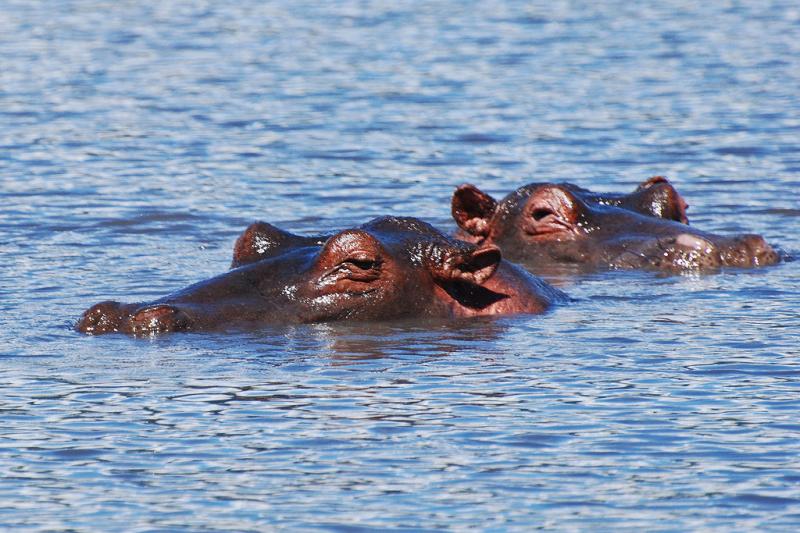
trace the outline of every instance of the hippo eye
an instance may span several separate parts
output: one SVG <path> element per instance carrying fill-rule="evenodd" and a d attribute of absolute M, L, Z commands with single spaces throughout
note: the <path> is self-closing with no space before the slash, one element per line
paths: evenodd
<path fill-rule="evenodd" d="M 344 262 L 346 264 L 352 265 L 361 270 L 367 271 L 375 269 L 377 266 L 377 260 L 359 259 L 349 259 Z"/>
<path fill-rule="evenodd" d="M 554 214 L 552 210 L 544 208 L 539 208 L 532 211 L 531 216 L 534 220 L 539 221 L 550 215 Z"/>
<path fill-rule="evenodd" d="M 359 283 L 370 283 L 379 279 L 384 275 L 384 262 L 387 258 L 377 249 L 377 245 L 364 239 L 364 243 L 346 234 L 337 242 L 329 243 L 317 259 L 315 268 L 321 269 L 317 282 L 320 287 L 327 286 L 335 287 L 345 291 L 352 289 L 352 282 Z M 363 248 L 352 246 L 364 244 Z"/>
<path fill-rule="evenodd" d="M 349 279 L 355 281 L 359 281 L 366 282 L 374 280 L 380 277 L 381 267 L 381 259 L 377 257 L 358 255 L 356 256 L 347 258 L 341 262 L 337 268 L 339 279 Z"/>

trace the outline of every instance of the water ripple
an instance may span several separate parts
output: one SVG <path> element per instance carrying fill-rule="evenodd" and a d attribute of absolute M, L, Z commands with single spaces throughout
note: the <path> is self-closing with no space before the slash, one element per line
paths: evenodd
<path fill-rule="evenodd" d="M 797 255 L 800 239 L 790 223 L 798 217 L 800 14 L 791 2 L 731 6 L 670 1 L 650 5 L 488 2 L 366 5 L 356 2 L 29 2 L 11 0 L 0 6 L 0 259 L 0 379 L 4 392 L 0 407 L 0 525 L 13 530 L 260 531 L 267 529 L 346 531 L 409 531 L 570 529 L 795 530 L 800 521 L 797 333 L 800 324 Z M 693 225 L 717 232 L 756 232 L 789 251 L 786 263 L 769 269 L 667 277 L 641 273 L 561 274 L 553 278 L 574 300 L 547 316 L 423 323 L 331 324 L 268 328 L 251 333 L 174 335 L 149 339 L 78 336 L 70 328 L 87 304 L 103 299 L 148 300 L 226 270 L 238 232 L 258 218 L 304 234 L 362 223 L 379 214 L 416 215 L 451 230 L 448 201 L 454 186 L 468 181 L 500 196 L 529 181 L 568 181 L 599 190 L 625 191 L 656 174 L 669 176 L 688 200 Z"/>

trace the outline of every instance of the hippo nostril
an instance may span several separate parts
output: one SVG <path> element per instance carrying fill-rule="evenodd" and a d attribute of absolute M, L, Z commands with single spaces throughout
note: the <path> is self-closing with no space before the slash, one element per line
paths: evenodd
<path fill-rule="evenodd" d="M 172 331 L 177 331 L 189 329 L 190 324 L 190 320 L 185 313 L 173 306 L 161 304 L 154 306 L 146 307 L 137 311 L 130 319 L 130 326 L 131 332 L 137 335 L 144 335 Z"/>

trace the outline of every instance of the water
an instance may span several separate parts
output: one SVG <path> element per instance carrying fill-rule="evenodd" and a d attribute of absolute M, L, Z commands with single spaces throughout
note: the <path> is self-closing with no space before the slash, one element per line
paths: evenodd
<path fill-rule="evenodd" d="M 463 181 L 499 196 L 530 180 L 566 180 L 601 191 L 625 191 L 652 174 L 668 175 L 689 202 L 692 223 L 722 233 L 753 231 L 793 254 L 800 250 L 800 11 L 794 3 L 606 2 L 594 7 L 570 2 L 209 2 L 7 1 L 0 5 L 0 227 L 0 527 L 14 530 L 195 531 L 325 530 L 330 531 L 499 529 L 794 530 L 800 523 L 800 361 L 800 263 L 707 276 L 606 273 L 557 281 L 576 301 L 545 316 L 419 323 L 309 325 L 237 334 L 188 334 L 149 339 L 80 336 L 70 329 L 83 308 L 102 299 L 133 301 L 154 298 L 227 269 L 234 239 L 248 223 L 261 218 L 300 233 L 347 227 L 383 214 L 416 215 L 449 230 L 449 195 Z"/>

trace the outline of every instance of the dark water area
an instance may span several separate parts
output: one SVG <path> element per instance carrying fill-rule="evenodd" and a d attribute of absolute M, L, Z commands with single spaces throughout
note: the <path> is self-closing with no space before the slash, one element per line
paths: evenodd
<path fill-rule="evenodd" d="M 627 191 L 652 174 L 668 175 L 689 202 L 692 224 L 719 233 L 756 232 L 794 256 L 800 249 L 800 10 L 795 2 L 606 2 L 596 5 L 567 2 L 208 2 L 10 1 L 0 3 L 0 412 L 0 529 L 47 531 L 484 530 L 796 530 L 800 522 L 800 262 L 707 275 L 660 276 L 648 273 L 610 272 L 554 280 L 575 300 L 546 315 L 451 321 L 304 325 L 241 333 L 181 334 L 150 338 L 80 336 L 71 327 L 84 309 L 100 299 L 149 300 L 227 270 L 235 236 L 259 218 L 301 234 L 348 227 L 381 215 L 414 215 L 450 231 L 449 199 L 454 187 L 467 181 L 500 196 L 529 181 L 568 181 L 600 191 Z"/>

